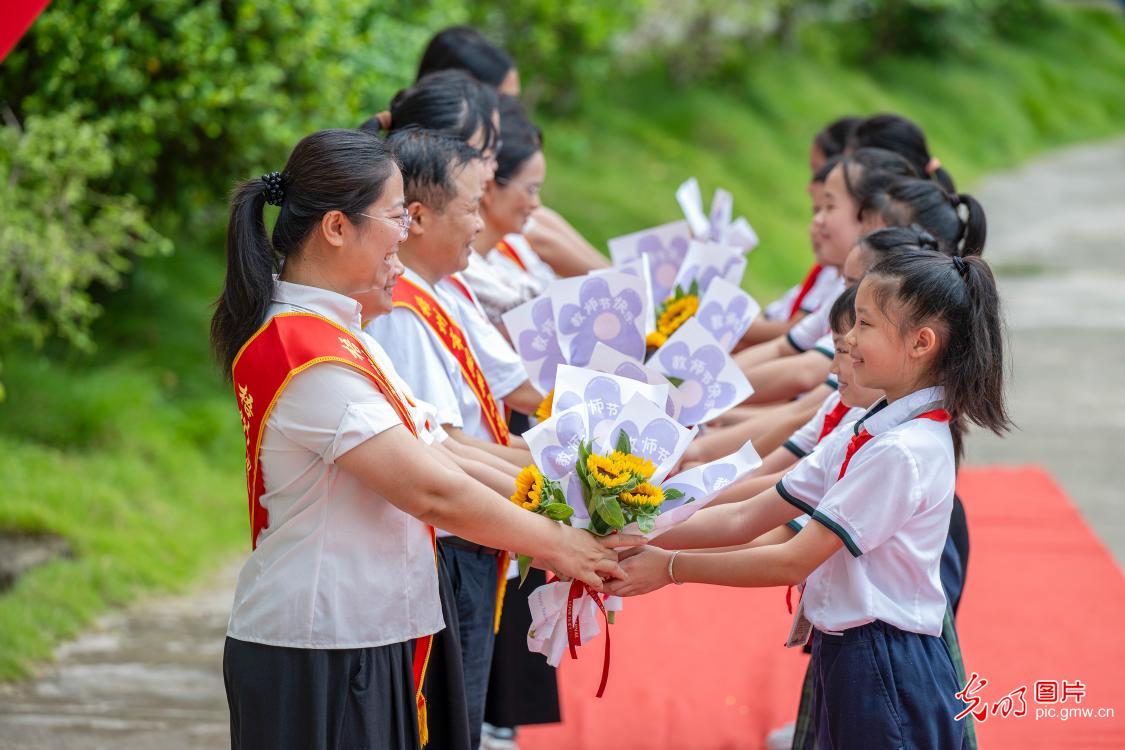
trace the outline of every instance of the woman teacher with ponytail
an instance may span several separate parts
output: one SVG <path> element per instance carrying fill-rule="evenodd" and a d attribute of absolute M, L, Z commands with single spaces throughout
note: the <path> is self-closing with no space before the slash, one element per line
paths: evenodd
<path fill-rule="evenodd" d="M 419 690 L 430 636 L 444 626 L 439 605 L 432 527 L 437 525 L 481 544 L 531 554 L 560 573 L 602 588 L 602 578 L 622 576 L 612 547 L 637 542 L 629 538 L 604 545 L 590 535 L 523 511 L 470 477 L 428 444 L 424 416 L 381 351 L 364 348 L 359 304 L 348 296 L 382 290 L 383 312 L 390 311 L 393 283 L 402 270 L 396 252 L 406 228 L 401 172 L 379 138 L 359 131 L 326 130 L 308 136 L 295 147 L 283 171 L 242 183 L 233 195 L 227 239 L 227 274 L 212 322 L 212 346 L 232 382 L 247 442 L 247 481 L 253 550 L 239 576 L 225 647 L 224 666 L 233 747 L 307 750 L 350 747 L 409 749 L 421 745 L 419 718 L 425 703 Z M 269 238 L 262 213 L 267 202 L 281 207 Z"/>

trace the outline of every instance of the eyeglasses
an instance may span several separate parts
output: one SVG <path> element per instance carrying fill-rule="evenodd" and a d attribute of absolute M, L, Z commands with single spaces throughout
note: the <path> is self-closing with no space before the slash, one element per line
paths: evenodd
<path fill-rule="evenodd" d="M 410 212 L 404 210 L 403 214 L 398 218 L 392 218 L 372 216 L 361 212 L 359 215 L 363 216 L 367 218 L 382 222 L 398 227 L 400 230 L 399 241 L 405 240 L 408 237 L 409 229 L 412 223 L 412 218 Z"/>
<path fill-rule="evenodd" d="M 542 187 L 542 183 L 525 183 L 516 181 L 506 178 L 495 177 L 494 180 L 499 185 L 511 186 L 519 188 L 530 197 L 534 197 L 540 194 Z"/>

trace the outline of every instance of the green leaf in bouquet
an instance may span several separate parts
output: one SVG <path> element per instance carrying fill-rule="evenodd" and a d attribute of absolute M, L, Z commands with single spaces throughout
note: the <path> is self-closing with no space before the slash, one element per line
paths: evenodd
<path fill-rule="evenodd" d="M 681 490 L 674 488 L 670 488 L 663 491 L 665 502 L 677 500 L 685 495 Z"/>
<path fill-rule="evenodd" d="M 556 521 L 568 521 L 574 512 L 573 508 L 568 504 L 564 502 L 552 502 L 541 508 L 540 512 L 549 518 Z"/>
<path fill-rule="evenodd" d="M 679 387 L 683 384 L 684 380 L 678 377 L 667 375 L 665 375 L 666 379 L 675 387 Z"/>
<path fill-rule="evenodd" d="M 517 558 L 519 577 L 519 585 L 522 586 L 529 572 L 533 559 L 531 556 L 520 554 Z"/>
<path fill-rule="evenodd" d="M 594 513 L 598 515 L 610 529 L 620 530 L 625 524 L 625 519 L 621 506 L 615 497 L 611 495 L 608 496 L 597 494 L 594 499 Z"/>
<path fill-rule="evenodd" d="M 698 279 L 694 279 L 689 288 L 688 295 L 699 297 L 700 289 Z"/>
<path fill-rule="evenodd" d="M 626 454 L 631 454 L 631 442 L 629 436 L 622 428 L 619 432 L 615 447 L 617 451 Z"/>
<path fill-rule="evenodd" d="M 642 515 L 638 515 L 637 520 L 638 529 L 643 533 L 651 533 L 655 528 L 655 516 L 650 514 L 644 514 Z"/>

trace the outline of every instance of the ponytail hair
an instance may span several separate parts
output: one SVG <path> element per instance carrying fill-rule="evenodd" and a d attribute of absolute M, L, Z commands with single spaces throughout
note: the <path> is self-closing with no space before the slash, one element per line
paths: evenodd
<path fill-rule="evenodd" d="M 965 256 L 982 255 L 987 234 L 987 222 L 983 207 L 975 198 L 968 194 L 948 194 L 932 181 L 920 179 L 896 179 L 887 186 L 880 208 L 884 223 L 889 226 L 919 225 L 937 238 L 945 253 Z"/>
<path fill-rule="evenodd" d="M 890 182 L 897 177 L 916 176 L 916 172 L 907 160 L 894 152 L 878 148 L 861 148 L 849 155 L 842 157 L 839 163 L 846 189 L 857 206 L 857 220 L 862 220 L 865 214 L 878 209 L 880 202 L 880 196 Z"/>
<path fill-rule="evenodd" d="M 455 26 L 441 30 L 432 37 L 421 57 L 417 78 L 421 79 L 428 74 L 442 70 L 453 69 L 467 72 L 477 80 L 494 88 L 499 86 L 516 64 L 507 52 L 491 43 L 477 30 L 467 26 Z"/>
<path fill-rule="evenodd" d="M 945 389 L 944 405 L 951 415 L 956 457 L 962 456 L 964 424 L 970 422 L 1000 435 L 1012 427 L 1004 397 L 1005 368 L 1003 334 L 999 297 L 993 272 L 980 256 L 952 256 L 920 249 L 896 253 L 877 263 L 868 274 L 877 282 L 876 298 L 884 311 L 892 299 L 901 317 L 899 324 L 904 331 L 923 325 L 932 325 L 938 333 L 941 349 L 935 364 L 936 381 Z"/>
<path fill-rule="evenodd" d="M 481 150 L 494 150 L 498 140 L 498 135 L 493 119 L 498 106 L 497 92 L 461 70 L 449 69 L 429 74 L 421 78 L 413 85 L 398 92 L 392 99 L 388 111 L 374 116 L 361 125 L 360 129 L 376 134 L 393 133 L 403 128 L 414 127 L 430 130 L 467 142 L 471 141 L 478 132 L 484 135 Z"/>
<path fill-rule="evenodd" d="M 957 193 L 952 177 L 940 166 L 940 162 L 930 154 L 924 132 L 916 123 L 902 116 L 891 114 L 879 114 L 866 119 L 855 128 L 849 140 L 849 148 L 854 149 L 870 147 L 882 148 L 893 151 L 901 155 L 911 163 L 919 177 L 930 178 L 950 194 Z"/>
<path fill-rule="evenodd" d="M 357 226 L 366 220 L 360 214 L 381 197 L 386 182 L 398 169 L 385 144 L 379 138 L 359 130 L 321 130 L 302 139 L 294 148 L 282 172 L 240 182 L 232 194 L 226 242 L 227 266 L 223 290 L 217 301 L 211 323 L 211 347 L 229 377 L 236 354 L 264 322 L 273 293 L 274 277 L 284 259 L 297 256 L 326 211 L 340 210 Z M 267 201 L 280 207 L 271 238 L 267 234 L 263 213 Z"/>

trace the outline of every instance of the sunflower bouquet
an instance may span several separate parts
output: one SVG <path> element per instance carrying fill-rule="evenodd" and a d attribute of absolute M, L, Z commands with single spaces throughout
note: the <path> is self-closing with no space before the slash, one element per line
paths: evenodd
<path fill-rule="evenodd" d="M 535 465 L 530 465 L 523 468 L 517 476 L 515 483 L 515 490 L 510 497 L 510 501 L 526 510 L 542 515 L 556 521 L 571 525 L 570 519 L 574 512 L 573 508 L 569 505 L 559 483 L 545 477 Z M 517 558 L 521 585 L 525 580 L 531 565 L 533 558 L 527 555 L 519 554 Z"/>
<path fill-rule="evenodd" d="M 583 497 L 590 520 L 588 530 L 600 536 L 620 531 L 630 524 L 635 524 L 640 532 L 649 533 L 655 529 L 656 519 L 664 502 L 679 499 L 683 494 L 678 490 L 665 490 L 652 482 L 657 467 L 650 459 L 633 454 L 629 435 L 621 429 L 614 450 L 604 455 L 595 452 L 591 443 L 584 441 L 580 442 L 575 470 L 581 484 Z"/>
<path fill-rule="evenodd" d="M 696 433 L 666 414 L 663 395 L 656 401 L 638 391 L 626 400 L 606 385 L 622 385 L 614 377 L 595 372 L 589 382 L 575 380 L 573 402 L 565 384 L 559 385 L 552 415 L 524 434 L 535 463 L 520 472 L 512 500 L 527 509 L 601 536 L 621 532 L 654 538 L 708 504 L 725 485 L 737 480 L 761 463 L 749 445 L 736 454 L 670 477 Z M 594 591 L 579 581 L 556 582 L 539 587 L 528 596 L 533 621 L 528 633 L 528 649 L 545 655 L 549 663 L 556 667 L 567 650 L 577 659 L 577 649 L 599 633 L 598 616 L 605 615 L 607 626 L 621 603 Z M 604 691 L 608 672 L 608 661 L 604 663 L 599 695 Z M 607 430 L 600 427 L 609 411 L 613 411 Z"/>
<path fill-rule="evenodd" d="M 700 303 L 700 290 L 698 280 L 694 280 L 686 291 L 680 286 L 676 286 L 672 295 L 665 300 L 660 309 L 656 321 L 656 329 L 646 336 L 646 347 L 648 355 L 665 344 L 680 326 L 697 313 Z"/>

